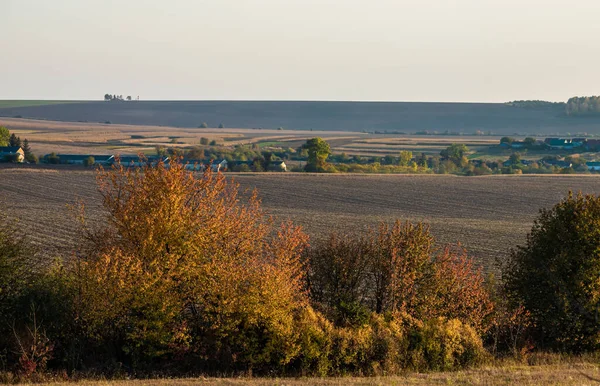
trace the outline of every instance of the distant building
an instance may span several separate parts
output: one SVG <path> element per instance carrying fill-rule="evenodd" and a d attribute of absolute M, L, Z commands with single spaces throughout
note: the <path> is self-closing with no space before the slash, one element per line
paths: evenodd
<path fill-rule="evenodd" d="M 572 143 L 570 139 L 558 138 L 546 138 L 545 142 L 549 145 L 551 149 L 566 149 L 571 148 L 573 147 Z"/>
<path fill-rule="evenodd" d="M 572 163 L 567 161 L 561 160 L 544 160 L 543 163 L 547 166 L 552 166 L 560 168 L 567 168 L 572 167 Z"/>
<path fill-rule="evenodd" d="M 130 156 L 124 155 L 126 156 L 115 156 L 115 162 L 119 159 L 120 164 L 127 167 L 156 166 L 159 162 L 168 163 L 169 159 L 168 157 L 150 156 L 151 157 Z"/>
<path fill-rule="evenodd" d="M 114 155 L 94 155 L 86 154 L 88 155 L 72 154 L 57 154 L 58 159 L 60 164 L 83 165 L 88 158 L 92 157 L 94 160 L 94 165 L 109 165 L 113 163 L 114 159 Z"/>
<path fill-rule="evenodd" d="M 271 161 L 269 168 L 270 170 L 277 171 L 286 172 L 287 170 L 287 166 L 284 161 L 280 160 L 276 160 L 278 161 Z"/>
<path fill-rule="evenodd" d="M 587 162 L 586 165 L 589 171 L 600 171 L 600 162 Z"/>
<path fill-rule="evenodd" d="M 25 154 L 22 148 L 17 146 L 11 147 L 0 147 L 0 162 L 16 162 L 20 163 L 24 162 Z"/>
<path fill-rule="evenodd" d="M 211 167 L 213 172 L 226 171 L 228 167 L 228 163 L 227 160 L 223 159 L 218 159 L 220 160 L 215 160 L 210 163 Z"/>

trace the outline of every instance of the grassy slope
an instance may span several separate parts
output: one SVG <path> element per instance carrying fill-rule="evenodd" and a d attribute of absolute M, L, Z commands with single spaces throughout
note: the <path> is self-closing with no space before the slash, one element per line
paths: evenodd
<path fill-rule="evenodd" d="M 425 130 L 443 132 L 447 130 L 473 134 L 477 129 L 511 136 L 514 132 L 541 133 L 552 133 L 581 132 L 600 133 L 600 118 L 570 118 L 565 116 L 560 108 L 548 109 L 526 109 L 507 106 L 503 104 L 463 103 L 347 102 L 242 101 L 154 101 L 108 102 L 97 101 L 76 104 L 35 105 L 16 107 L 1 107 L 4 102 L 0 102 L 0 116 L 16 116 L 61 121 L 73 121 L 106 122 L 142 125 L 154 125 L 184 127 L 196 127 L 206 121 L 210 127 L 215 127 L 222 123 L 227 127 L 246 128 L 278 128 L 307 130 L 392 131 L 413 132 Z"/>

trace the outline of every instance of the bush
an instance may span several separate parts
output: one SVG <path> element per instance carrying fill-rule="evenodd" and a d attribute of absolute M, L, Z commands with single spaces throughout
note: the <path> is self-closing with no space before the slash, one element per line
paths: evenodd
<path fill-rule="evenodd" d="M 401 312 L 421 321 L 436 317 L 456 318 L 476 328 L 478 332 L 484 332 L 489 326 L 493 305 L 484 286 L 481 270 L 476 267 L 460 246 L 448 246 L 439 250 L 434 247 L 434 240 L 425 224 L 397 223 L 391 226 L 383 224 L 376 230 L 371 229 L 364 237 L 332 235 L 326 242 L 321 242 L 308 251 L 306 258 L 310 265 L 309 280 L 312 299 L 316 308 L 321 310 L 339 326 L 348 326 L 364 323 L 363 309 L 382 314 L 389 312 Z"/>
<path fill-rule="evenodd" d="M 419 326 L 412 329 L 411 334 L 411 343 L 409 348 L 412 368 L 417 371 L 426 370 L 446 371 L 459 369 L 481 363 L 487 356 L 480 337 L 474 329 L 456 319 L 446 319 L 441 317 L 431 319 Z"/>
<path fill-rule="evenodd" d="M 93 166 L 95 163 L 95 158 L 92 156 L 88 156 L 90 157 L 85 158 L 83 162 L 83 165 L 87 167 Z"/>
<path fill-rule="evenodd" d="M 507 293 L 515 304 L 521 304 L 531 313 L 537 345 L 546 348 L 573 351 L 586 351 L 600 348 L 600 324 L 598 318 L 600 284 L 598 277 L 600 270 L 600 198 L 596 196 L 569 193 L 568 197 L 552 208 L 542 210 L 527 238 L 527 242 L 513 250 L 511 260 L 505 268 L 504 275 Z"/>
<path fill-rule="evenodd" d="M 86 322 L 86 335 L 93 339 L 95 347 L 114 350 L 108 357 L 120 358 L 134 368 L 145 369 L 152 363 L 166 363 L 172 357 L 186 358 L 182 363 L 193 363 L 207 369 L 265 371 L 285 365 L 296 355 L 292 315 L 307 302 L 302 291 L 303 275 L 299 254 L 307 240 L 300 230 L 288 224 L 278 229 L 266 223 L 255 195 L 242 204 L 239 200 L 237 186 L 231 184 L 221 175 L 212 174 L 209 169 L 199 178 L 176 162 L 171 162 L 168 168 L 161 163 L 154 167 L 147 166 L 142 169 L 128 168 L 118 165 L 111 171 L 100 173 L 99 180 L 104 205 L 110 216 L 110 226 L 89 235 L 90 245 L 85 247 L 86 254 L 77 272 L 77 279 L 81 294 L 82 316 Z"/>

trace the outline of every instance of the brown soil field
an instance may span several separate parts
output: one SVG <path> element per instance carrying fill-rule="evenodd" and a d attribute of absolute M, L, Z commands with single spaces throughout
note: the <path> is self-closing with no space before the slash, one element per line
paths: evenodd
<path fill-rule="evenodd" d="M 259 174 L 230 174 L 246 189 L 258 189 L 266 211 L 279 221 L 290 220 L 302 226 L 314 241 L 325 237 L 332 232 L 359 232 L 382 221 L 391 222 L 397 219 L 428 222 L 440 243 L 461 242 L 471 255 L 487 269 L 492 269 L 495 259 L 507 257 L 511 247 L 523 242 L 540 208 L 552 206 L 571 190 L 599 194 L 600 190 L 600 176 L 507 176 L 465 177 L 429 175 L 329 175 L 263 173 Z M 75 168 L 30 167 L 24 165 L 17 167 L 0 168 L 0 202 L 9 218 L 16 222 L 47 255 L 63 255 L 71 253 L 78 226 L 69 206 L 79 200 L 85 201 L 92 226 L 103 220 L 93 171 Z"/>

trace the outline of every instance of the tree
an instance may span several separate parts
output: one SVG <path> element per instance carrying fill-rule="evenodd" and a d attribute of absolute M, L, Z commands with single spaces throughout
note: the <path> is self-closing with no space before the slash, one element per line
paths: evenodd
<path fill-rule="evenodd" d="M 0 126 L 0 146 L 8 146 L 11 135 L 9 131 L 6 127 Z"/>
<path fill-rule="evenodd" d="M 93 166 L 95 163 L 95 158 L 92 156 L 88 156 L 90 157 L 85 158 L 83 162 L 83 165 L 87 167 Z"/>
<path fill-rule="evenodd" d="M 14 147 L 21 147 L 21 141 L 20 137 L 18 137 L 13 133 L 12 133 L 9 139 L 9 146 Z"/>
<path fill-rule="evenodd" d="M 208 124 L 205 122 L 204 122 L 198 127 L 201 128 L 208 128 Z"/>
<path fill-rule="evenodd" d="M 413 155 L 411 151 L 401 151 L 400 153 L 399 162 L 400 166 L 408 166 L 413 157 Z"/>
<path fill-rule="evenodd" d="M 308 140 L 302 147 L 303 149 L 307 150 L 308 156 L 307 170 L 315 171 L 319 171 L 323 169 L 326 163 L 327 158 L 331 153 L 329 144 L 321 138 L 317 137 Z"/>
<path fill-rule="evenodd" d="M 127 96 L 126 100 L 127 98 L 127 101 L 131 101 L 132 99 L 132 97 L 131 96 Z"/>
<path fill-rule="evenodd" d="M 223 122 L 222 124 L 221 122 L 218 126 L 218 128 L 222 129 L 223 128 L 224 128 Z"/>
<path fill-rule="evenodd" d="M 297 313 L 306 307 L 307 299 L 303 290 L 304 276 L 300 255 L 308 239 L 299 229 L 287 223 L 278 228 L 264 216 L 256 194 L 240 199 L 238 187 L 222 175 L 211 173 L 210 168 L 201 176 L 197 176 L 175 160 L 167 166 L 162 163 L 140 169 L 124 167 L 118 164 L 110 171 L 100 172 L 98 181 L 104 207 L 108 214 L 108 224 L 97 232 L 89 234 L 76 275 L 81 307 L 80 314 L 90 337 L 134 364 L 176 356 L 193 359 L 188 363 L 219 363 L 225 368 L 250 368 L 260 366 L 287 365 L 297 352 L 294 324 Z"/>
<path fill-rule="evenodd" d="M 209 143 L 209 139 L 204 137 L 201 137 L 200 140 L 200 144 L 204 146 L 207 146 Z"/>
<path fill-rule="evenodd" d="M 518 152 L 514 152 L 510 155 L 509 159 L 512 165 L 516 165 L 521 163 L 521 154 Z"/>
<path fill-rule="evenodd" d="M 26 139 L 24 139 L 23 143 L 22 148 L 24 152 L 25 158 L 27 158 L 30 154 L 31 156 L 31 149 L 29 143 L 30 142 Z"/>
<path fill-rule="evenodd" d="M 216 140 L 211 140 L 213 141 L 210 141 L 209 145 L 212 146 L 216 146 L 217 144 Z"/>
<path fill-rule="evenodd" d="M 574 195 L 571 191 L 567 197 L 550 209 L 542 209 L 527 237 L 526 243 L 512 251 L 511 260 L 504 269 L 504 280 L 508 296 L 517 305 L 521 304 L 531 313 L 535 327 L 536 344 L 544 348 L 574 351 L 597 350 L 600 346 L 600 323 L 599 319 L 600 301 L 600 218 L 600 197 L 592 195 Z"/>
<path fill-rule="evenodd" d="M 515 139 L 510 137 L 504 136 L 506 137 L 502 137 L 500 141 L 500 144 L 512 144 L 515 140 Z"/>
<path fill-rule="evenodd" d="M 525 145 L 530 147 L 536 144 L 536 139 L 532 137 L 526 137 L 524 140 Z"/>
<path fill-rule="evenodd" d="M 51 154 L 45 156 L 44 158 L 47 163 L 52 164 L 58 164 L 60 163 L 60 159 L 56 153 L 52 152 Z"/>
<path fill-rule="evenodd" d="M 383 163 L 387 165 L 393 165 L 396 163 L 396 159 L 394 156 L 390 155 L 386 155 L 383 160 Z"/>
<path fill-rule="evenodd" d="M 104 96 L 104 100 L 107 101 L 111 101 L 113 98 L 111 94 L 105 94 Z"/>
<path fill-rule="evenodd" d="M 459 144 L 453 143 L 452 145 L 441 151 L 440 155 L 444 158 L 449 160 L 453 162 L 454 164 L 459 165 L 461 164 L 463 158 L 469 150 L 465 144 Z"/>

